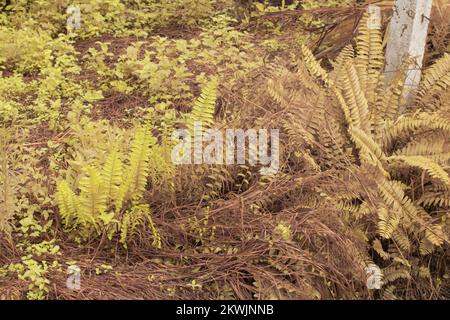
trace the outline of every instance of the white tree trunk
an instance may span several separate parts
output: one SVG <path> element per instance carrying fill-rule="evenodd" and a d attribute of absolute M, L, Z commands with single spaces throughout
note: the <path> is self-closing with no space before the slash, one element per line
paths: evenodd
<path fill-rule="evenodd" d="M 402 62 L 406 57 L 410 57 L 414 59 L 414 64 L 409 67 L 405 87 L 405 97 L 408 97 L 418 86 L 421 76 L 421 71 L 429 22 L 432 6 L 432 0 L 395 0 L 392 19 L 390 23 L 386 54 L 385 76 L 388 81 L 400 67 Z"/>

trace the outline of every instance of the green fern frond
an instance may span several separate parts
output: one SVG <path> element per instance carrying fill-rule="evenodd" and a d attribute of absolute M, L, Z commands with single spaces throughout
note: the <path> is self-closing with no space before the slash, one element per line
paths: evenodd
<path fill-rule="evenodd" d="M 129 230 L 130 229 L 131 215 L 129 212 L 127 212 L 123 215 L 122 220 L 120 226 L 120 237 L 119 242 L 125 247 L 123 248 L 127 248 L 128 229 Z"/>
<path fill-rule="evenodd" d="M 126 198 L 134 200 L 141 198 L 145 189 L 150 169 L 149 162 L 152 148 L 156 142 L 155 138 L 152 135 L 148 126 L 137 129 L 131 148 L 131 153 L 129 159 L 129 164 L 126 169 L 123 182 L 119 190 L 118 203 L 118 207 L 121 208 L 124 199 Z"/>
<path fill-rule="evenodd" d="M 68 226 L 73 222 L 77 223 L 76 222 L 76 218 L 78 211 L 77 199 L 74 193 L 71 189 L 67 181 L 63 180 L 57 183 L 56 200 L 59 208 L 59 212 L 62 218 L 65 225 Z"/>
<path fill-rule="evenodd" d="M 202 128 L 206 130 L 212 126 L 214 122 L 214 117 L 216 101 L 217 97 L 218 81 L 216 78 L 212 78 L 202 89 L 200 95 L 195 102 L 191 112 L 187 120 L 187 125 L 189 132 L 194 133 L 194 126 L 196 122 L 201 122 Z"/>
<path fill-rule="evenodd" d="M 86 169 L 86 175 L 81 179 L 79 183 L 80 195 L 78 199 L 78 212 L 77 217 L 80 223 L 84 225 L 91 223 L 95 227 L 97 228 L 97 220 L 99 216 L 105 212 L 107 199 L 102 184 L 102 180 L 99 172 L 100 171 L 93 167 L 89 166 Z"/>
<path fill-rule="evenodd" d="M 103 186 L 105 190 L 107 199 L 109 200 L 113 200 L 117 198 L 120 186 L 122 182 L 122 178 L 123 168 L 122 162 L 120 158 L 120 153 L 117 148 L 114 148 L 108 156 L 105 163 L 102 173 Z"/>

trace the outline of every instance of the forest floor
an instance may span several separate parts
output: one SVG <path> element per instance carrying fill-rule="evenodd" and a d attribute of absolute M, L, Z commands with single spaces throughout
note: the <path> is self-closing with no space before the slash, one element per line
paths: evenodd
<path fill-rule="evenodd" d="M 14 135 L 9 146 L 7 165 L 14 169 L 16 207 L 11 230 L 0 234 L 0 266 L 7 266 L 0 270 L 0 299 L 20 299 L 33 297 L 53 299 L 369 299 L 394 297 L 394 287 L 389 286 L 383 293 L 366 289 L 367 274 L 360 262 L 369 257 L 390 271 L 398 271 L 391 279 L 400 288 L 397 293 L 409 297 L 443 297 L 450 292 L 447 265 L 448 254 L 443 247 L 437 256 L 424 259 L 440 283 L 411 286 L 409 272 L 406 276 L 403 267 L 419 278 L 419 255 L 412 253 L 409 261 L 391 247 L 403 247 L 376 236 L 376 212 L 366 219 L 366 210 L 354 221 L 349 218 L 354 209 L 364 211 L 361 193 L 374 187 L 371 179 L 356 187 L 349 182 L 371 175 L 373 170 L 354 160 L 357 147 L 339 165 L 331 166 L 334 155 L 323 153 L 322 145 L 308 155 L 292 147 L 297 137 L 288 125 L 293 113 L 303 120 L 308 114 L 283 107 L 283 93 L 291 92 L 290 103 L 300 101 L 305 106 L 337 103 L 323 88 L 323 82 L 313 82 L 300 65 L 306 60 L 302 55 L 302 45 L 306 44 L 328 72 L 332 70 L 332 62 L 346 45 L 353 45 L 366 7 L 356 6 L 308 11 L 295 10 L 260 13 L 248 20 L 220 9 L 198 26 L 167 25 L 145 34 L 119 35 L 106 32 L 72 39 L 49 37 L 27 30 L 32 48 L 30 56 L 22 52 L 4 59 L 0 96 L 19 109 L 18 114 L 0 113 L 1 119 Z M 150 122 L 157 142 L 163 146 L 166 130 L 185 125 L 184 120 L 214 77 L 219 79 L 214 115 L 215 124 L 220 128 L 252 125 L 256 128 L 282 126 L 285 152 L 282 171 L 274 180 L 260 175 L 257 171 L 242 165 L 226 169 L 185 167 L 174 173 L 177 180 L 169 180 L 174 170 L 164 160 L 155 165 L 157 178 L 147 178 L 139 205 L 146 204 L 151 216 L 148 224 L 136 218 L 136 227 L 123 237 L 121 228 L 110 237 L 107 223 L 99 234 L 94 227 L 85 233 L 79 224 L 70 225 L 63 213 L 58 183 L 63 179 L 80 191 L 86 168 L 101 168 L 109 151 L 117 147 L 128 150 L 137 126 Z M 359 195 L 341 208 L 314 203 L 328 198 L 328 183 L 336 187 L 336 200 L 344 192 Z M 442 54 L 440 41 L 430 42 L 424 68 L 433 64 Z M 80 287 L 75 289 L 68 284 L 70 266 L 81 269 Z M 137 208 L 132 198 L 127 204 L 132 212 Z M 414 170 L 411 186 L 421 177 Z M 382 14 L 388 16 L 390 11 L 387 5 Z M 341 143 L 348 150 L 352 142 Z M 121 220 L 130 212 L 120 212 Z M 342 146 L 331 138 L 332 145 Z M 336 116 L 332 111 L 325 118 Z M 12 32 L 10 38 L 21 36 Z"/>

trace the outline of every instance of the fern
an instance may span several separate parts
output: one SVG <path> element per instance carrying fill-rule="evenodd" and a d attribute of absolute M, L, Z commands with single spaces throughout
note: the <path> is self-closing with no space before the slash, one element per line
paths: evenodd
<path fill-rule="evenodd" d="M 443 57 L 439 59 L 436 63 L 425 72 L 419 90 L 417 97 L 417 102 L 427 110 L 432 112 L 438 110 L 439 103 L 430 103 L 432 98 L 437 99 L 446 92 L 447 92 L 450 85 L 450 54 L 445 53 Z"/>
<path fill-rule="evenodd" d="M 309 48 L 305 45 L 302 44 L 301 47 L 302 55 L 309 72 L 314 76 L 321 79 L 323 82 L 329 86 L 333 86 L 333 82 L 329 78 L 328 73 L 322 68 L 320 64 L 316 59 Z"/>
<path fill-rule="evenodd" d="M 365 94 L 363 92 L 354 66 L 350 60 L 344 66 L 343 76 L 339 79 L 342 87 L 342 92 L 346 102 L 349 108 L 352 121 L 352 125 L 362 129 L 367 133 L 371 133 L 371 128 L 369 116 L 369 109 Z"/>
<path fill-rule="evenodd" d="M 202 126 L 204 130 L 212 126 L 214 122 L 214 117 L 217 94 L 218 80 L 215 78 L 213 78 L 203 87 L 200 95 L 195 102 L 191 112 L 187 120 L 187 125 L 189 132 L 194 133 L 194 127 L 196 122 L 201 122 Z M 204 132 L 201 133 L 204 134 Z"/>
<path fill-rule="evenodd" d="M 77 212 L 78 210 L 77 216 L 79 223 L 83 225 L 87 225 L 92 224 L 99 232 L 97 218 L 105 212 L 107 199 L 103 188 L 101 176 L 97 169 L 90 166 L 86 168 L 86 175 L 81 179 L 79 184 L 80 194 L 78 201 Z"/>
<path fill-rule="evenodd" d="M 381 242 L 379 239 L 375 239 L 372 244 L 373 249 L 377 252 L 380 257 L 385 260 L 388 260 L 390 257 L 389 253 L 385 252 L 385 251 L 382 246 Z"/>
<path fill-rule="evenodd" d="M 105 190 L 106 195 L 107 199 L 116 199 L 118 195 L 119 189 L 122 182 L 123 167 L 122 162 L 120 158 L 120 153 L 117 148 L 114 148 L 108 156 L 105 163 L 102 173 L 102 183 Z"/>
<path fill-rule="evenodd" d="M 57 187 L 56 199 L 59 207 L 60 214 L 63 219 L 65 225 L 68 226 L 73 222 L 76 223 L 77 216 L 78 212 L 78 205 L 76 197 L 73 191 L 72 191 L 68 182 L 64 180 L 58 182 Z"/>
<path fill-rule="evenodd" d="M 418 211 L 414 206 L 410 198 L 406 196 L 402 188 L 401 183 L 386 180 L 382 180 L 382 181 L 378 183 L 378 188 L 385 203 L 389 207 L 397 214 L 397 213 L 401 215 L 400 217 L 413 219 L 418 216 Z"/>
<path fill-rule="evenodd" d="M 378 82 L 381 70 L 384 65 L 384 57 L 381 32 L 380 31 L 380 25 L 374 26 L 369 25 L 369 14 L 367 11 L 363 16 L 359 25 L 358 35 L 356 39 L 357 46 L 356 50 L 355 65 L 361 85 L 361 89 L 364 91 L 370 102 L 374 101 L 375 95 L 375 89 Z"/>
<path fill-rule="evenodd" d="M 408 280 L 411 279 L 411 275 L 409 270 L 404 267 L 397 267 L 399 268 L 394 267 L 391 267 L 383 269 L 384 281 L 384 283 L 387 284 L 395 281 L 399 279 L 404 279 Z"/>
<path fill-rule="evenodd" d="M 450 152 L 446 146 L 446 137 L 442 136 L 438 136 L 431 140 L 431 137 L 426 137 L 411 141 L 404 147 L 395 151 L 393 155 L 400 156 L 422 156 L 428 158 L 437 163 L 443 165 L 447 164 L 450 157 Z"/>
<path fill-rule="evenodd" d="M 411 115 L 404 115 L 398 118 L 395 122 L 391 123 L 387 123 L 383 130 L 383 146 L 390 146 L 393 140 L 407 134 L 415 131 L 421 128 L 425 128 L 445 131 L 446 133 L 450 133 L 450 121 L 436 114 L 430 113 L 425 113 L 422 112 Z"/>
<path fill-rule="evenodd" d="M 352 126 L 349 130 L 350 136 L 353 141 L 357 147 L 360 151 L 360 157 L 363 162 L 371 163 L 372 164 L 379 168 L 381 172 L 385 175 L 387 175 L 383 167 L 383 163 L 382 162 L 386 160 L 386 157 L 380 146 L 374 141 L 370 135 L 368 135 L 363 131 Z"/>
<path fill-rule="evenodd" d="M 13 216 L 16 210 L 16 198 L 14 190 L 15 183 L 11 172 L 9 159 L 8 155 L 9 155 L 11 146 L 10 145 L 10 134 L 5 128 L 0 128 L 0 231 L 9 233 L 11 229 L 9 222 Z"/>
<path fill-rule="evenodd" d="M 438 164 L 434 162 L 430 159 L 426 157 L 422 156 L 392 156 L 387 159 L 390 161 L 402 161 L 408 165 L 418 167 L 426 171 L 430 176 L 439 180 L 446 185 L 450 186 L 450 178 L 446 171 Z"/>
<path fill-rule="evenodd" d="M 417 203 L 425 207 L 437 206 L 440 207 L 450 207 L 450 191 L 443 191 L 441 192 L 429 192 L 422 195 L 420 199 L 417 200 Z"/>
<path fill-rule="evenodd" d="M 125 200 L 129 199 L 138 200 L 141 198 L 146 186 L 148 177 L 150 170 L 149 164 L 152 148 L 155 144 L 155 139 L 151 134 L 150 129 L 147 127 L 137 128 L 131 148 L 131 153 L 129 157 L 129 165 L 126 167 L 122 184 L 119 188 L 116 206 L 117 208 L 121 208 Z"/>
<path fill-rule="evenodd" d="M 390 239 L 395 231 L 398 227 L 400 223 L 400 217 L 399 213 L 394 210 L 389 210 L 385 207 L 381 207 L 377 210 L 378 222 L 378 232 L 380 236 L 386 239 Z"/>

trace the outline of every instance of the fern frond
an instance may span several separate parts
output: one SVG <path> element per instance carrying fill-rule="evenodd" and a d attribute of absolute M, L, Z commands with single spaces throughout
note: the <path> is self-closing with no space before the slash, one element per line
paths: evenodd
<path fill-rule="evenodd" d="M 411 279 L 411 275 L 409 270 L 404 267 L 397 268 L 395 267 L 390 267 L 383 269 L 384 281 L 385 284 L 395 281 L 399 279 L 407 279 L 407 280 Z"/>
<path fill-rule="evenodd" d="M 65 225 L 68 226 L 73 222 L 77 223 L 76 222 L 77 210 L 78 210 L 77 201 L 76 197 L 74 193 L 71 189 L 68 182 L 64 180 L 57 182 L 56 200 L 59 208 L 59 212 L 62 218 Z"/>
<path fill-rule="evenodd" d="M 384 65 L 384 56 L 381 33 L 380 29 L 381 25 L 370 25 L 369 22 L 370 17 L 367 11 L 363 16 L 359 25 L 358 34 L 356 41 L 357 44 L 356 51 L 355 63 L 362 89 L 367 95 L 369 101 L 373 101 L 376 85 L 379 79 L 380 72 Z"/>
<path fill-rule="evenodd" d="M 386 205 L 392 209 L 395 214 L 400 214 L 402 218 L 408 218 L 413 219 L 418 216 L 418 212 L 413 204 L 411 199 L 407 196 L 405 194 L 400 183 L 396 181 L 383 180 L 380 182 L 378 182 L 378 187 L 380 194 Z"/>
<path fill-rule="evenodd" d="M 371 127 L 370 123 L 368 103 L 365 96 L 364 92 L 362 90 L 354 65 L 350 61 L 345 64 L 343 72 L 343 76 L 339 78 L 340 84 L 342 88 L 342 93 L 348 106 L 350 110 L 350 114 L 352 118 L 352 124 L 362 129 L 367 133 L 371 133 Z"/>
<path fill-rule="evenodd" d="M 411 166 L 417 167 L 421 169 L 426 171 L 430 176 L 441 181 L 446 185 L 450 186 L 450 178 L 447 172 L 438 164 L 434 162 L 430 159 L 426 157 L 422 156 L 392 156 L 387 159 L 391 162 L 394 161 L 401 161 Z"/>
<path fill-rule="evenodd" d="M 195 102 L 191 112 L 187 120 L 187 125 L 189 132 L 194 133 L 194 126 L 196 122 L 201 122 L 203 130 L 212 126 L 214 122 L 214 118 L 215 108 L 217 96 L 218 80 L 216 78 L 212 78 L 202 89 L 200 95 Z"/>
<path fill-rule="evenodd" d="M 335 60 L 331 62 L 332 66 L 333 66 L 333 70 L 329 76 L 336 79 L 340 72 L 339 72 L 346 62 L 351 61 L 354 59 L 355 51 L 352 45 L 353 44 L 348 44 L 341 50 Z"/>
<path fill-rule="evenodd" d="M 17 207 L 16 203 L 17 199 L 15 193 L 15 186 L 16 184 L 11 173 L 9 158 L 11 145 L 10 144 L 11 136 L 7 129 L 3 128 L 0 128 L 0 231 L 10 234 L 11 228 L 10 221 L 16 211 Z"/>
<path fill-rule="evenodd" d="M 385 161 L 386 157 L 380 146 L 370 136 L 360 129 L 355 127 L 349 127 L 349 133 L 352 140 L 355 144 L 359 151 L 360 158 L 362 162 L 366 162 L 374 165 L 379 168 L 382 173 L 387 177 L 387 172 L 384 170 L 382 162 Z"/>
<path fill-rule="evenodd" d="M 130 229 L 131 215 L 129 212 L 126 212 L 123 216 L 120 225 L 120 237 L 119 242 L 125 247 L 123 248 L 127 248 L 128 229 L 129 230 Z"/>
<path fill-rule="evenodd" d="M 450 133 L 450 121 L 444 118 L 437 114 L 429 113 L 424 113 L 423 112 L 410 115 L 404 115 L 398 118 L 396 122 L 391 123 L 387 123 L 383 129 L 382 137 L 384 146 L 389 146 L 394 139 L 400 137 L 405 134 L 410 133 L 420 128 L 426 128 L 445 131 L 445 132 Z"/>
<path fill-rule="evenodd" d="M 407 233 L 405 233 L 401 228 L 397 228 L 392 235 L 392 238 L 398 246 L 400 248 L 405 252 L 407 253 L 410 252 L 411 248 L 411 243 L 408 237 Z"/>
<path fill-rule="evenodd" d="M 387 286 L 383 291 L 383 295 L 382 299 L 385 300 L 396 300 L 399 298 L 395 295 L 394 291 L 396 288 L 395 286 L 391 285 L 389 286 Z"/>
<path fill-rule="evenodd" d="M 307 68 L 310 73 L 314 76 L 322 80 L 326 85 L 330 86 L 334 83 L 330 80 L 327 72 L 322 68 L 320 64 L 316 59 L 309 48 L 306 45 L 302 44 L 301 49 L 304 61 Z"/>
<path fill-rule="evenodd" d="M 425 231 L 425 238 L 429 241 L 435 246 L 440 246 L 445 242 L 443 241 L 448 241 L 448 240 L 442 228 L 442 225 L 434 224 L 430 225 L 429 225 Z"/>
<path fill-rule="evenodd" d="M 385 207 L 381 207 L 377 210 L 378 222 L 377 224 L 378 228 L 378 232 L 381 237 L 386 239 L 390 239 L 395 230 L 398 228 L 400 221 L 400 215 L 395 211 L 389 210 Z"/>
<path fill-rule="evenodd" d="M 375 251 L 383 260 L 387 260 L 390 258 L 390 254 L 386 252 L 383 248 L 380 240 L 379 239 L 375 239 L 372 244 L 372 246 Z"/>
<path fill-rule="evenodd" d="M 103 186 L 105 190 L 105 194 L 108 200 L 112 200 L 117 198 L 120 186 L 122 182 L 122 174 L 123 168 L 122 162 L 120 158 L 120 153 L 117 148 L 114 148 L 108 156 L 105 162 L 105 164 L 102 172 L 102 176 Z"/>
<path fill-rule="evenodd" d="M 411 63 L 411 59 L 405 59 L 399 68 L 391 78 L 386 87 L 383 73 L 380 77 L 377 90 L 377 97 L 374 102 L 374 106 L 371 110 L 371 115 L 375 128 L 375 133 L 377 141 L 381 141 L 382 128 L 387 121 L 394 121 L 399 115 L 401 105 L 404 103 L 404 94 L 403 96 L 405 82 L 407 75 L 407 71 Z"/>
<path fill-rule="evenodd" d="M 425 238 L 421 239 L 419 246 L 419 251 L 421 255 L 427 255 L 433 253 L 436 247 L 428 238 L 424 237 Z"/>
<path fill-rule="evenodd" d="M 418 140 L 414 140 L 410 142 L 405 146 L 399 150 L 395 151 L 393 155 L 400 156 L 423 156 L 428 158 L 439 164 L 446 164 L 450 158 L 450 152 L 446 146 L 446 137 L 442 136 L 437 136 L 432 139 L 429 137 L 425 137 Z"/>
<path fill-rule="evenodd" d="M 97 228 L 97 220 L 100 215 L 106 211 L 106 196 L 103 189 L 101 176 L 99 172 L 96 168 L 90 166 L 86 168 L 86 175 L 82 178 L 81 178 L 79 183 L 80 195 L 78 199 L 78 212 L 77 217 L 80 223 L 84 225 L 90 223 Z"/>
<path fill-rule="evenodd" d="M 127 192 L 129 193 L 130 199 L 136 200 L 141 197 L 146 187 L 148 175 L 150 170 L 149 162 L 152 146 L 156 143 L 155 139 L 151 134 L 149 127 L 143 127 L 138 129 L 137 129 L 132 146 L 131 147 L 130 162 L 127 170 L 126 177 L 127 181 L 125 182 L 128 186 Z"/>
<path fill-rule="evenodd" d="M 417 101 L 422 106 L 428 111 L 436 111 L 436 103 L 430 103 L 432 98 L 438 98 L 441 94 L 445 93 L 450 85 L 450 54 L 445 53 L 443 57 L 438 60 L 434 65 L 426 70 L 418 92 Z"/>
<path fill-rule="evenodd" d="M 418 201 L 416 202 L 424 207 L 450 207 L 450 191 L 443 191 L 439 192 L 428 192 L 422 195 L 420 199 L 416 200 Z"/>

